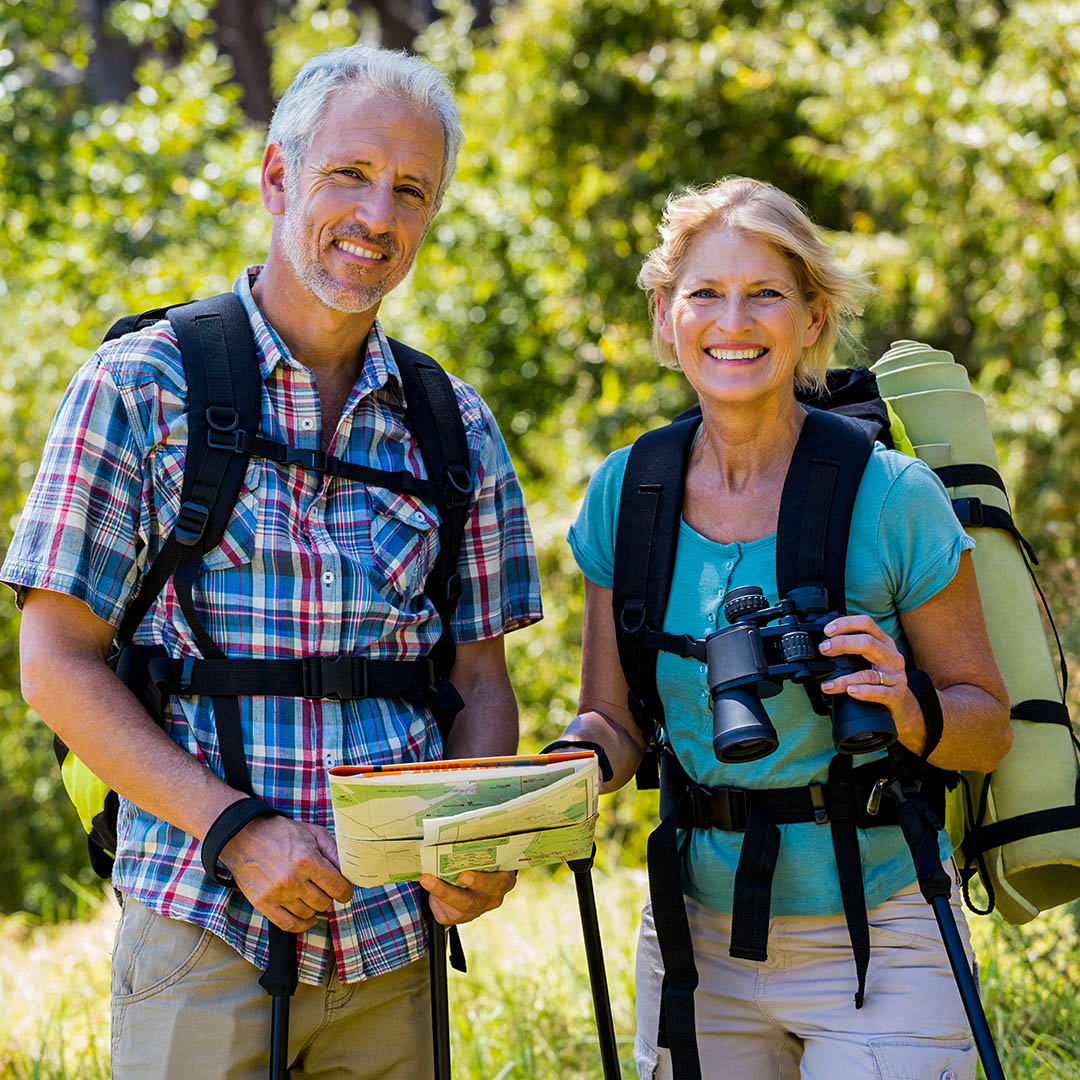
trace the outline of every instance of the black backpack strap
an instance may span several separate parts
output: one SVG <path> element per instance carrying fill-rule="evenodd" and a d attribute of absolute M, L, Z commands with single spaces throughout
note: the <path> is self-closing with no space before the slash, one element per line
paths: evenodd
<path fill-rule="evenodd" d="M 777 531 L 777 587 L 781 599 L 797 587 L 824 587 L 829 611 L 845 613 L 845 567 L 852 511 L 863 473 L 874 443 L 863 423 L 810 407 L 795 449 L 782 492 Z"/>
<path fill-rule="evenodd" d="M 424 590 L 440 615 L 441 635 L 429 655 L 435 666 L 437 681 L 432 697 L 432 706 L 445 744 L 455 716 L 464 705 L 449 680 L 457 653 L 450 624 L 462 590 L 462 582 L 457 566 L 467 515 L 473 499 L 470 456 L 460 408 L 450 378 L 438 363 L 424 353 L 391 339 L 390 346 L 401 376 L 405 395 L 407 424 L 417 440 L 429 479 L 434 480 L 445 478 L 447 497 L 439 528 L 439 550 Z"/>
<path fill-rule="evenodd" d="M 230 292 L 165 310 L 177 337 L 188 387 L 188 435 L 180 512 L 173 529 L 147 571 L 139 591 L 126 610 L 116 636 L 121 645 L 129 642 L 156 598 L 181 561 L 191 562 L 194 574 L 203 555 L 220 542 L 233 511 L 248 465 L 248 455 L 236 449 L 237 434 L 258 431 L 261 406 L 261 378 L 250 324 L 240 299 Z M 216 649 L 195 616 L 191 626 L 203 648 Z M 136 318 L 132 329 L 153 321 L 163 313 L 161 309 Z M 190 622 L 194 614 L 189 585 L 187 598 L 178 597 Z M 121 319 L 110 332 L 127 322 Z"/>
<path fill-rule="evenodd" d="M 622 484 L 615 552 L 612 598 L 615 633 L 622 669 L 629 689 L 628 704 L 651 749 L 636 777 L 640 788 L 657 786 L 655 753 L 665 713 L 656 688 L 657 649 L 645 637 L 651 632 L 661 632 L 673 573 L 689 455 L 700 421 L 700 414 L 642 435 L 631 448 Z"/>

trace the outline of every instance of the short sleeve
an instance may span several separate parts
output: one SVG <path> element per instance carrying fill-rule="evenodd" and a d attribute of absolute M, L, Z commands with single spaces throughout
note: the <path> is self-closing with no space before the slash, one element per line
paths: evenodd
<path fill-rule="evenodd" d="M 567 538 L 576 562 L 588 580 L 605 588 L 612 588 L 614 572 L 615 542 L 623 478 L 631 447 L 625 447 L 612 454 L 603 462 L 590 479 L 578 516 L 569 531 Z"/>
<path fill-rule="evenodd" d="M 470 400 L 461 402 L 463 415 L 468 418 L 467 430 L 476 496 L 466 522 L 458 564 L 463 590 L 450 625 L 457 641 L 482 641 L 538 621 L 542 616 L 538 567 L 523 494 L 506 446 L 492 413 L 470 387 L 457 383 L 459 401 L 466 394 Z"/>
<path fill-rule="evenodd" d="M 27 588 L 41 588 L 68 594 L 84 602 L 98 618 L 117 625 L 137 579 L 137 559 L 141 548 L 140 511 L 143 486 L 143 457 L 137 446 L 121 396 L 107 368 L 94 357 L 75 375 L 52 422 L 42 461 L 0 573 L 0 579 L 16 589 L 20 602 Z"/>
<path fill-rule="evenodd" d="M 975 547 L 974 542 L 964 531 L 954 513 L 947 493 L 942 483 L 929 467 L 917 459 L 903 458 L 903 463 L 890 484 L 882 501 L 878 525 L 878 542 L 882 560 L 897 610 L 903 612 L 914 609 L 933 597 L 951 582 L 958 568 L 961 552 Z"/>

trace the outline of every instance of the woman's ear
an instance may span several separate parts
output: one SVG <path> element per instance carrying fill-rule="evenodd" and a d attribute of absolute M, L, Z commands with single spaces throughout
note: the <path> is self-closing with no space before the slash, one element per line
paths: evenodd
<path fill-rule="evenodd" d="M 673 329 L 671 325 L 669 306 L 663 297 L 657 292 L 655 299 L 656 308 L 655 319 L 657 330 L 661 340 L 673 346 L 675 342 Z"/>
<path fill-rule="evenodd" d="M 830 306 L 829 299 L 820 295 L 807 303 L 808 313 L 808 321 L 804 333 L 803 348 L 810 347 L 817 341 L 823 329 Z"/>

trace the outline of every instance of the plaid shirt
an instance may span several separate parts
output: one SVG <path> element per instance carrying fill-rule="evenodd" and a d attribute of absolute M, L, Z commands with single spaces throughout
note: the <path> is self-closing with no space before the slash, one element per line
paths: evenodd
<path fill-rule="evenodd" d="M 208 633 L 228 656 L 250 658 L 356 654 L 382 659 L 413 659 L 426 653 L 440 635 L 440 619 L 421 591 L 438 549 L 438 512 L 415 498 L 253 458 L 223 542 L 206 556 L 194 596 Z M 21 594 L 27 586 L 63 592 L 84 601 L 98 617 L 115 625 L 179 511 L 187 432 L 186 385 L 176 340 L 167 322 L 102 346 L 74 377 L 55 419 L 37 477 L 0 575 Z M 241 699 L 242 726 L 254 791 L 293 818 L 334 827 L 325 769 L 336 764 L 414 761 L 440 757 L 440 739 L 431 712 L 398 699 L 324 700 L 260 697 Z M 458 565 L 464 588 L 451 627 L 457 642 L 482 641 L 537 620 L 541 615 L 537 569 L 521 492 L 502 437 L 489 410 L 472 388 L 454 379 L 470 452 L 474 493 Z M 114 885 L 163 915 L 207 927 L 260 968 L 267 964 L 267 923 L 237 890 L 227 890 L 204 875 L 198 840 L 122 799 Z M 340 979 L 352 981 L 387 972 L 416 959 L 425 950 L 417 884 L 359 890 L 301 937 L 300 979 L 322 982 L 333 956 Z M 334 455 L 376 468 L 425 474 L 417 442 L 405 426 L 400 376 L 378 322 L 368 337 L 365 361 L 328 450 Z M 261 433 L 274 440 L 319 449 L 321 418 L 315 379 L 288 351 L 251 299 L 252 267 L 234 285 L 251 319 L 262 377 Z M 223 776 L 210 698 L 173 698 L 163 726 L 173 740 Z M 169 581 L 135 639 L 163 643 L 173 657 L 199 654 Z"/>

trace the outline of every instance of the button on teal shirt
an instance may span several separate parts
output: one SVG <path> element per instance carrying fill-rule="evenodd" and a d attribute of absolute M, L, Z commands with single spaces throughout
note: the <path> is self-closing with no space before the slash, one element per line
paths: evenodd
<path fill-rule="evenodd" d="M 909 652 L 898 615 L 918 607 L 943 589 L 955 575 L 962 551 L 975 545 L 958 524 L 943 485 L 921 461 L 875 444 L 855 500 L 846 565 L 847 611 L 871 615 L 906 656 Z M 814 713 L 802 688 L 786 682 L 782 693 L 763 702 L 781 742 L 777 752 L 751 763 L 722 764 L 712 750 L 712 716 L 705 664 L 661 652 L 657 667 L 657 680 L 672 746 L 691 779 L 708 786 L 727 785 L 748 788 L 788 787 L 826 781 L 833 748 L 829 718 Z M 706 538 L 681 521 L 664 631 L 702 638 L 727 625 L 722 606 L 730 589 L 752 585 L 761 587 L 772 604 L 777 601 L 775 534 L 745 543 L 719 543 Z M 773 916 L 834 914 L 843 910 L 830 828 L 812 823 L 780 824 L 781 846 L 774 879 L 771 910 Z M 611 454 L 592 477 L 582 507 L 568 537 L 575 558 L 588 580 L 608 588 L 612 586 L 615 540 L 622 483 L 629 447 Z M 729 913 L 743 834 L 710 829 L 692 831 L 684 886 L 689 895 L 714 910 Z M 910 854 L 898 827 L 883 827 L 858 832 L 867 905 L 873 907 L 916 879 Z M 939 833 L 942 858 L 952 854 L 947 834 Z M 881 755 L 856 755 L 855 766 Z"/>

